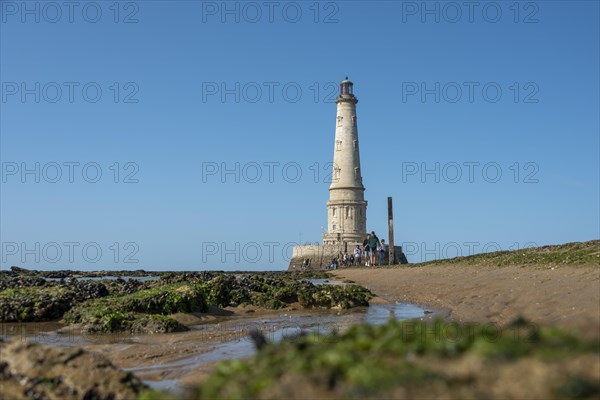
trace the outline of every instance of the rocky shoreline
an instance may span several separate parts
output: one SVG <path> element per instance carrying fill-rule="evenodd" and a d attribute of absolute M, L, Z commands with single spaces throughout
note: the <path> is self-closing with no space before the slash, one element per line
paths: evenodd
<path fill-rule="evenodd" d="M 48 275 L 56 277 L 56 272 L 31 271 L 13 267 L 11 271 L 0 271 L 0 322 L 34 322 L 62 320 L 67 324 L 77 324 L 83 331 L 102 333 L 122 332 L 139 333 L 160 333 L 184 331 L 188 328 L 170 316 L 179 313 L 206 313 L 209 306 L 220 307 L 253 306 L 265 309 L 281 309 L 297 302 L 302 308 L 349 308 L 367 306 L 372 293 L 359 285 L 315 285 L 307 279 L 326 276 L 322 274 L 292 273 L 283 272 L 247 273 L 204 272 L 160 273 L 156 280 L 115 279 L 81 280 L 91 277 L 85 273 L 73 271 L 60 271 L 60 280 L 48 280 Z M 108 273 L 93 272 L 91 276 L 109 277 Z M 137 277 L 148 276 L 145 271 L 137 271 Z"/>
<path fill-rule="evenodd" d="M 211 315 L 233 315 L 236 311 L 241 313 L 287 309 L 347 309 L 367 306 L 374 295 L 363 287 L 349 283 L 341 285 L 314 285 L 309 279 L 327 279 L 328 275 L 320 273 L 299 273 L 277 272 L 254 273 L 240 272 L 166 272 L 150 274 L 144 271 L 117 273 L 111 271 L 91 272 L 69 271 L 35 271 L 14 267 L 9 271 L 0 271 L 0 322 L 25 324 L 38 323 L 52 323 L 62 327 L 56 334 L 76 331 L 76 335 L 87 334 L 159 334 L 188 331 L 190 325 L 210 321 Z M 0 387 L 5 398 L 68 399 L 134 399 L 147 387 L 137 378 L 118 369 L 102 354 L 72 345 L 56 347 L 30 341 L 25 337 L 14 336 L 10 342 L 0 342 Z M 137 278 L 125 280 L 114 275 Z"/>

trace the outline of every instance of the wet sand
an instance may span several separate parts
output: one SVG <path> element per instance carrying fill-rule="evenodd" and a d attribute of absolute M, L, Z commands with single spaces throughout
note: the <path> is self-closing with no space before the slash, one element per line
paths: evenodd
<path fill-rule="evenodd" d="M 498 267 L 442 265 L 426 265 L 385 268 L 352 268 L 332 272 L 338 277 L 352 280 L 387 299 L 424 305 L 447 310 L 451 318 L 461 321 L 476 322 L 491 322 L 505 325 L 518 316 L 522 316 L 537 324 L 548 326 L 556 326 L 592 339 L 600 339 L 600 266 L 508 266 Z"/>

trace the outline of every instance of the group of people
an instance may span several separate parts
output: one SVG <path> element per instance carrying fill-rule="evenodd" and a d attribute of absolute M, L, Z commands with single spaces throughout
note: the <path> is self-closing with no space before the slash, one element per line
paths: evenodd
<path fill-rule="evenodd" d="M 379 239 L 373 230 L 365 239 L 362 244 L 362 247 L 357 244 L 352 253 L 344 252 L 345 253 L 340 252 L 339 255 L 332 260 L 331 268 L 336 269 L 339 267 L 345 267 L 357 265 L 374 266 L 379 265 L 383 265 L 385 260 L 385 256 L 388 252 L 389 248 L 384 239 L 379 240 Z"/>

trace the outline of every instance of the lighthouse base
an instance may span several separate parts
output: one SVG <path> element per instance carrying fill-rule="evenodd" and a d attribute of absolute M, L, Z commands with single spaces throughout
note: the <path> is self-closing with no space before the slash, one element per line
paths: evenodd
<path fill-rule="evenodd" d="M 292 257 L 290 261 L 288 269 L 290 271 L 311 270 L 321 270 L 329 268 L 332 262 L 333 258 L 339 256 L 340 252 L 344 251 L 343 247 L 338 245 L 309 245 L 293 246 Z"/>
<path fill-rule="evenodd" d="M 334 258 L 338 257 L 338 268 L 341 264 L 339 260 L 346 250 L 344 242 L 339 244 L 311 245 L 294 246 L 291 259 L 288 267 L 288 271 L 321 270 L 331 269 L 330 268 Z M 394 246 L 396 259 L 394 264 L 407 264 L 408 261 L 402 250 L 402 246 Z M 385 266 L 389 264 L 389 254 L 385 254 L 384 261 Z M 348 247 L 347 251 L 350 255 L 354 247 Z M 380 260 L 377 256 L 376 260 Z"/>

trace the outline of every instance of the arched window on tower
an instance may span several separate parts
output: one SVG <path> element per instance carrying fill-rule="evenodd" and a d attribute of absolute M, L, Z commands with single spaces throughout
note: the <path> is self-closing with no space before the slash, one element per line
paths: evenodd
<path fill-rule="evenodd" d="M 354 150 L 357 151 L 358 151 L 358 140 L 354 140 L 353 142 Z"/>
<path fill-rule="evenodd" d="M 340 169 L 341 168 L 337 167 L 334 170 L 334 174 L 333 178 L 334 182 L 337 182 L 339 180 L 340 176 Z"/>
<path fill-rule="evenodd" d="M 357 118 L 356 116 L 352 116 L 352 124 L 355 128 L 357 125 Z"/>
<path fill-rule="evenodd" d="M 354 169 L 355 175 L 355 179 L 360 181 L 361 178 L 360 173 L 360 169 L 359 167 L 355 167 Z"/>
<path fill-rule="evenodd" d="M 342 122 L 343 118 L 342 116 L 338 116 L 337 119 L 337 125 L 338 127 L 342 127 Z"/>
<path fill-rule="evenodd" d="M 336 151 L 341 151 L 342 142 L 341 140 L 337 140 L 336 143 Z"/>

